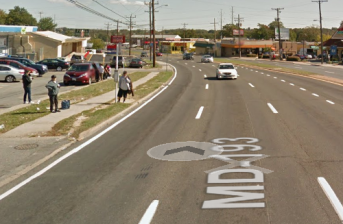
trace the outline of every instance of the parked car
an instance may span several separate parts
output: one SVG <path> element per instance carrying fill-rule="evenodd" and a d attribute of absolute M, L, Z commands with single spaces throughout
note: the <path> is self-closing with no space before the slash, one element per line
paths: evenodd
<path fill-rule="evenodd" d="M 84 63 L 85 61 L 84 56 L 82 55 L 78 55 L 74 54 L 74 56 L 73 54 L 71 58 L 70 65 L 71 65 L 75 63 Z"/>
<path fill-rule="evenodd" d="M 36 63 L 38 64 L 42 64 L 47 66 L 49 70 L 50 69 L 56 69 L 58 71 L 62 71 L 64 69 L 68 69 L 70 66 L 71 65 L 67 62 L 57 59 L 45 59 Z"/>
<path fill-rule="evenodd" d="M 148 53 L 146 52 L 141 52 L 141 57 L 148 57 Z"/>
<path fill-rule="evenodd" d="M 226 78 L 237 79 L 238 75 L 238 74 L 236 69 L 232 63 L 221 63 L 218 67 L 216 71 L 216 78 L 219 79 Z"/>
<path fill-rule="evenodd" d="M 67 61 L 67 58 L 65 57 L 57 57 L 56 59 L 64 61 Z"/>
<path fill-rule="evenodd" d="M 156 52 L 156 56 L 162 56 L 164 55 L 160 52 Z"/>
<path fill-rule="evenodd" d="M 94 63 L 75 63 L 67 70 L 64 76 L 63 81 L 64 85 L 68 85 L 71 83 L 91 84 L 92 82 L 96 82 L 97 74 L 99 74 L 98 66 Z"/>
<path fill-rule="evenodd" d="M 213 62 L 213 57 L 210 55 L 203 55 L 201 59 L 201 62 Z"/>
<path fill-rule="evenodd" d="M 8 65 L 0 64 L 0 80 L 2 81 L 11 82 L 18 81 L 22 79 L 22 75 L 24 75 L 25 71 L 24 69 L 19 69 Z"/>
<path fill-rule="evenodd" d="M 26 71 L 30 71 L 31 72 L 31 76 L 36 77 L 34 76 L 39 76 L 39 74 L 37 70 L 30 67 L 28 67 L 21 63 L 17 61 L 13 60 L 6 60 L 1 58 L 0 60 L 0 64 L 3 65 L 8 65 L 18 69 L 23 69 L 26 73 Z"/>
<path fill-rule="evenodd" d="M 312 55 L 309 54 L 304 56 L 306 57 L 304 58 L 308 59 L 312 59 L 313 58 Z"/>
<path fill-rule="evenodd" d="M 144 64 L 143 60 L 142 60 L 138 58 L 133 58 L 130 62 L 129 67 L 132 68 L 142 68 Z"/>
<path fill-rule="evenodd" d="M 125 65 L 125 58 L 122 56 L 118 56 L 118 67 L 121 68 L 119 67 L 124 67 Z M 112 59 L 111 63 L 110 64 L 111 68 L 115 68 L 116 66 L 116 57 L 115 55 Z"/>
<path fill-rule="evenodd" d="M 12 57 L 3 58 L 1 59 L 8 60 L 14 60 L 19 62 L 27 67 L 33 68 L 34 69 L 38 71 L 39 75 L 40 76 L 41 76 L 47 72 L 48 72 L 48 69 L 46 65 L 37 64 L 34 62 L 26 58 L 20 57 L 16 57 L 10 56 Z"/>
<path fill-rule="evenodd" d="M 194 60 L 193 54 L 189 53 L 185 53 L 183 56 L 183 60 Z"/>

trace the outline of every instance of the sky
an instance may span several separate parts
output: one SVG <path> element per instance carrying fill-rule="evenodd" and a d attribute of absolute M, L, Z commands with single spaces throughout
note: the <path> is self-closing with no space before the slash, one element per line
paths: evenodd
<path fill-rule="evenodd" d="M 242 23 L 242 28 L 256 28 L 258 23 L 268 24 L 276 18 L 277 12 L 271 8 L 284 8 L 279 15 L 286 28 L 301 28 L 314 25 L 319 25 L 319 8 L 318 4 L 309 0 L 233 0 L 159 0 L 159 5 L 156 5 L 156 23 L 156 30 L 183 28 L 185 23 L 186 29 L 214 29 L 214 18 L 216 21 L 216 30 L 220 29 L 221 17 L 223 25 L 232 23 L 232 6 L 234 18 L 240 17 L 245 19 Z M 40 17 L 50 17 L 54 18 L 59 27 L 90 29 L 107 29 L 105 24 L 110 23 L 110 29 L 116 29 L 116 22 L 100 17 L 77 7 L 72 3 L 67 0 L 1 0 L 0 8 L 7 12 L 17 6 L 26 8 L 38 21 Z M 133 21 L 136 25 L 134 29 L 149 29 L 149 19 L 148 6 L 144 5 L 144 1 L 130 0 L 76 0 L 80 3 L 96 11 L 113 19 L 128 23 L 128 16 L 133 15 Z M 343 19 L 343 0 L 329 0 L 322 4 L 323 27 L 326 28 L 338 27 Z M 120 24 L 120 29 L 127 29 L 128 25 Z"/>

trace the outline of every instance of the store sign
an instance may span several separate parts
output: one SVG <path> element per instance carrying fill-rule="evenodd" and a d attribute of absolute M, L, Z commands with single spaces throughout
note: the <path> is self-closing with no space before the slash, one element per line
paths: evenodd
<path fill-rule="evenodd" d="M 288 28 L 280 28 L 280 34 L 281 38 L 279 39 L 283 40 L 289 40 L 290 33 Z M 277 39 L 278 41 L 279 37 L 279 32 L 278 28 L 275 28 L 275 39 Z"/>
<path fill-rule="evenodd" d="M 330 48 L 330 55 L 333 56 L 337 55 L 337 46 L 335 45 L 331 45 Z"/>
<path fill-rule="evenodd" d="M 233 35 L 236 36 L 240 35 L 238 34 L 240 33 L 241 36 L 245 35 L 244 34 L 244 30 L 240 30 L 241 31 L 239 32 L 240 31 L 236 29 L 233 30 Z"/>
<path fill-rule="evenodd" d="M 174 46 L 182 46 L 180 47 L 185 46 L 188 44 L 184 43 L 174 43 Z"/>
<path fill-rule="evenodd" d="M 120 36 L 112 35 L 111 38 L 111 43 L 117 43 L 115 44 L 120 43 L 125 43 L 125 36 L 121 35 Z"/>

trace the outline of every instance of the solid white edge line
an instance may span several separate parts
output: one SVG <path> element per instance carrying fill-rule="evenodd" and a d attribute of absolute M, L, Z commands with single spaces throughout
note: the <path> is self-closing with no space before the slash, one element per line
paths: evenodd
<path fill-rule="evenodd" d="M 305 91 L 307 90 L 303 88 L 299 88 L 301 89 L 300 90 Z"/>
<path fill-rule="evenodd" d="M 335 103 L 329 100 L 326 100 L 326 102 L 327 102 L 334 105 Z"/>
<path fill-rule="evenodd" d="M 319 95 L 314 93 L 311 95 L 318 97 L 319 97 Z"/>
<path fill-rule="evenodd" d="M 254 84 L 253 86 L 250 82 L 249 84 L 250 86 L 254 88 Z"/>
<path fill-rule="evenodd" d="M 206 84 L 206 85 L 205 89 L 209 89 L 209 84 Z"/>
<path fill-rule="evenodd" d="M 166 86 L 159 92 L 144 103 L 140 106 L 118 121 L 109 127 L 90 139 L 77 147 L 70 151 L 53 162 L 52 163 L 36 173 L 15 186 L 0 195 L 0 201 L 16 191 L 36 178 L 42 175 L 55 166 L 67 158 L 83 149 L 85 147 L 92 143 L 111 130 L 130 117 L 149 103 L 167 89 L 175 79 L 177 75 L 177 70 L 173 65 L 169 64 L 169 65 L 175 69 L 174 77 L 168 85 Z"/>
<path fill-rule="evenodd" d="M 195 119 L 200 119 L 203 111 L 204 110 L 204 106 L 200 107 L 200 108 Z"/>
<path fill-rule="evenodd" d="M 150 205 L 146 211 L 144 215 L 140 221 L 139 224 L 150 224 L 153 218 L 159 204 L 159 201 L 158 200 L 154 200 Z"/>
<path fill-rule="evenodd" d="M 267 104 L 272 111 L 274 113 L 278 113 L 278 112 L 271 103 L 267 103 Z"/>
<path fill-rule="evenodd" d="M 340 201 L 333 190 L 329 184 L 326 180 L 326 179 L 322 177 L 318 177 L 318 179 L 317 179 L 322 189 L 328 198 L 331 204 L 339 217 L 342 222 L 343 220 L 343 207 Z"/>

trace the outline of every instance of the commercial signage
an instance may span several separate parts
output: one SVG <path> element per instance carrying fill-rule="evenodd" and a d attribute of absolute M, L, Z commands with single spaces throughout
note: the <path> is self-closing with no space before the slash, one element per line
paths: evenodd
<path fill-rule="evenodd" d="M 77 37 L 89 37 L 89 29 L 75 29 L 74 31 L 75 33 L 73 34 Z"/>
<path fill-rule="evenodd" d="M 289 33 L 289 29 L 287 28 L 280 28 L 280 32 L 281 38 L 279 39 L 283 40 L 289 40 L 290 38 L 289 39 L 290 34 Z M 279 38 L 278 29 L 279 28 L 275 28 L 275 39 L 278 40 Z"/>
<path fill-rule="evenodd" d="M 333 56 L 337 55 L 337 46 L 335 45 L 331 45 L 330 48 L 330 55 Z"/>
<path fill-rule="evenodd" d="M 241 31 L 239 32 L 240 31 L 236 29 L 233 30 L 233 35 L 236 36 L 240 35 L 238 34 L 240 33 L 241 36 L 245 35 L 244 34 L 244 30 L 240 30 Z"/>
<path fill-rule="evenodd" d="M 125 36 L 121 35 L 120 36 L 114 35 L 112 35 L 111 38 L 111 43 L 117 43 L 115 44 L 120 43 L 125 43 Z"/>

